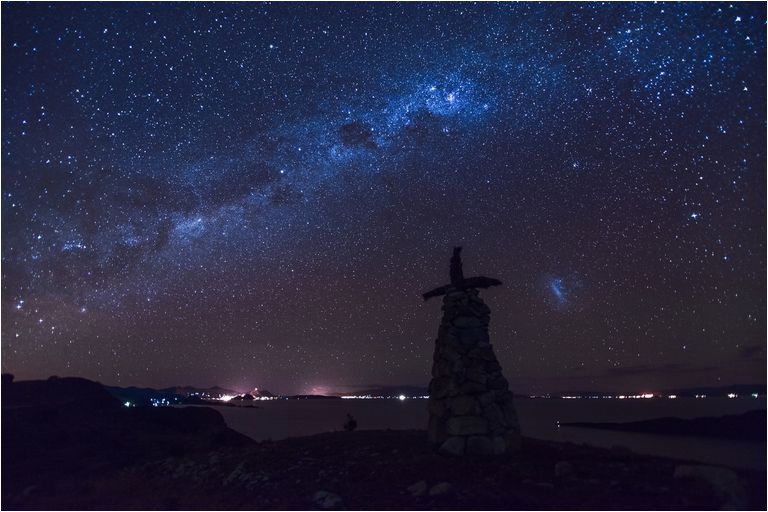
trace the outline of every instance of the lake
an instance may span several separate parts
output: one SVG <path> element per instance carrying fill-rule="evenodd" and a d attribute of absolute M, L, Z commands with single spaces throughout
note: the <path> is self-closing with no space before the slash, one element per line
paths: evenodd
<path fill-rule="evenodd" d="M 634 421 L 669 416 L 688 418 L 742 413 L 750 410 L 766 408 L 766 399 L 759 398 L 653 399 L 589 399 L 569 400 L 547 399 L 517 399 L 516 405 L 522 431 L 525 436 L 543 439 L 587 444 L 601 447 L 624 446 L 636 452 L 667 457 L 691 459 L 710 464 L 766 470 L 766 442 L 759 443 L 698 437 L 664 436 L 571 427 L 558 427 L 557 422 L 591 421 L 596 422 L 617 422 Z M 347 412 L 357 419 L 359 429 L 425 429 L 427 422 L 427 399 L 374 400 L 278 400 L 258 402 L 258 408 L 218 407 L 229 427 L 256 440 L 275 440 L 337 430 L 341 430 Z"/>

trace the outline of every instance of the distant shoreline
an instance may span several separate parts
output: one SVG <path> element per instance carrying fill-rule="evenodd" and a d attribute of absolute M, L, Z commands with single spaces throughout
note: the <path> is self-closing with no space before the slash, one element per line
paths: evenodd
<path fill-rule="evenodd" d="M 662 435 L 687 436 L 698 436 L 758 442 L 765 442 L 767 425 L 765 409 L 758 409 L 740 414 L 715 417 L 703 417 L 688 419 L 673 417 L 665 417 L 633 422 L 569 422 L 559 424 L 565 427 L 589 428 Z"/>

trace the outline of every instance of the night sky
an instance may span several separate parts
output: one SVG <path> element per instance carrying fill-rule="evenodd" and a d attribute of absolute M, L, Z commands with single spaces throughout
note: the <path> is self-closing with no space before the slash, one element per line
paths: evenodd
<path fill-rule="evenodd" d="M 2 3 L 2 370 L 23 379 L 75 374 L 113 385 L 167 386 L 184 384 L 266 388 L 278 393 L 351 391 L 371 385 L 428 384 L 441 300 L 422 301 L 421 293 L 447 282 L 452 245 L 464 245 L 464 274 L 497 277 L 505 286 L 480 292 L 491 309 L 491 341 L 514 391 L 535 393 L 572 389 L 649 391 L 677 386 L 766 382 L 766 7 L 764 3 L 462 4 L 18 4 Z"/>

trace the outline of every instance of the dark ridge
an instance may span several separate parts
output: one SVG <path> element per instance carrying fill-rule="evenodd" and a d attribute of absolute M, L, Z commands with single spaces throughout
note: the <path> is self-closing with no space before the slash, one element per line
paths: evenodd
<path fill-rule="evenodd" d="M 666 417 L 649 420 L 619 423 L 605 422 L 576 422 L 562 423 L 561 426 L 579 427 L 663 435 L 698 436 L 743 440 L 748 441 L 765 441 L 767 424 L 766 417 L 766 410 L 754 410 L 738 415 L 727 415 L 719 417 L 703 417 L 691 419 L 684 419 L 673 417 Z"/>
<path fill-rule="evenodd" d="M 288 396 L 284 396 L 283 398 L 290 399 L 305 399 L 313 400 L 336 399 L 342 399 L 338 396 L 324 395 L 292 395 Z"/>

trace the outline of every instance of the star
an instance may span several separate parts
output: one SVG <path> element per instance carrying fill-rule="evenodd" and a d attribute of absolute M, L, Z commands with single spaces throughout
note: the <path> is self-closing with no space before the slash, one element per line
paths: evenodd
<path fill-rule="evenodd" d="M 765 314 L 746 298 L 764 296 L 764 202 L 759 193 L 765 167 L 765 26 L 763 5 L 692 3 L 527 4 L 523 3 L 325 5 L 273 4 L 115 5 L 4 3 L 3 74 L 2 204 L 3 254 L 3 368 L 25 378 L 76 374 L 111 384 L 167 386 L 191 381 L 299 393 L 320 382 L 324 391 L 352 383 L 422 383 L 439 312 L 412 300 L 414 292 L 439 277 L 446 248 L 463 244 L 473 264 L 506 284 L 481 295 L 494 312 L 499 362 L 522 386 L 555 386 L 563 368 L 580 368 L 565 377 L 602 376 L 606 388 L 621 387 L 615 369 L 641 365 L 666 369 L 634 376 L 660 388 L 716 379 L 763 382 L 765 365 L 736 346 L 764 345 Z M 696 344 L 695 358 L 683 359 L 668 350 L 670 338 Z"/>

